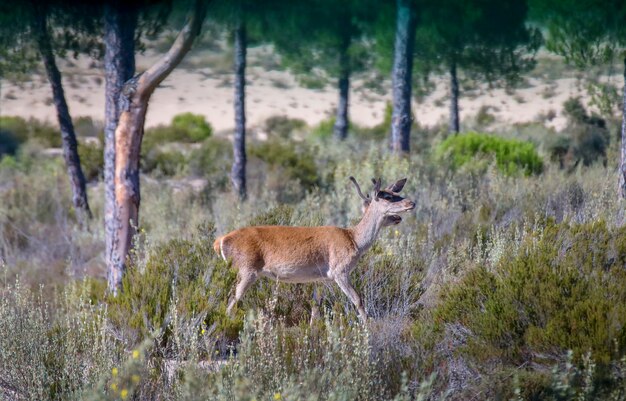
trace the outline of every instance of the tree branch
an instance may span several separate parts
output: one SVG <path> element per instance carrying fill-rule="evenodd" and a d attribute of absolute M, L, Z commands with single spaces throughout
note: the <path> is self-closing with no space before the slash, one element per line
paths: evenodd
<path fill-rule="evenodd" d="M 185 25 L 180 32 L 171 47 L 165 55 L 140 76 L 137 88 L 138 95 L 142 98 L 149 97 L 154 90 L 170 73 L 180 62 L 190 49 L 195 38 L 199 35 L 202 24 L 205 19 L 207 0 L 196 0 Z"/>

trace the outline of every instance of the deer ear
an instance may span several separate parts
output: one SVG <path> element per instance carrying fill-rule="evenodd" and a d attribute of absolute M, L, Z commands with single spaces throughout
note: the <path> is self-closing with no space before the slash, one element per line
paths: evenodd
<path fill-rule="evenodd" d="M 402 178 L 404 179 L 399 180 L 395 183 L 391 185 L 389 185 L 386 189 L 392 192 L 398 193 L 399 192 L 402 190 L 407 180 L 407 178 Z"/>

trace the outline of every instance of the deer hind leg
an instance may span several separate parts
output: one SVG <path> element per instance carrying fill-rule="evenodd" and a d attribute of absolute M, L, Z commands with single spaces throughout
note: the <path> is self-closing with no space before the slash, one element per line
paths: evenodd
<path fill-rule="evenodd" d="M 234 297 L 230 301 L 226 311 L 227 315 L 230 316 L 234 307 L 235 307 L 238 301 L 242 298 L 245 293 L 254 283 L 258 279 L 256 272 L 244 272 L 240 270 L 238 283 L 237 283 Z"/>
<path fill-rule="evenodd" d="M 313 286 L 312 305 L 312 309 L 311 314 L 310 325 L 312 326 L 316 320 L 320 317 L 320 311 L 321 297 L 319 294 L 317 286 Z"/>
<path fill-rule="evenodd" d="M 354 304 L 358 311 L 360 320 L 364 323 L 367 321 L 367 315 L 363 306 L 362 300 L 352 285 L 348 276 L 342 276 L 335 277 L 335 281 L 343 292 L 350 300 Z"/>

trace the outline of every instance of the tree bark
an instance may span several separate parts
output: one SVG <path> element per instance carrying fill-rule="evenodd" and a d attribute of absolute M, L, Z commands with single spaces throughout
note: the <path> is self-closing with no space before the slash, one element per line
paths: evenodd
<path fill-rule="evenodd" d="M 171 72 L 180 62 L 189 50 L 195 38 L 199 34 L 206 10 L 204 0 L 196 0 L 190 17 L 167 53 L 146 71 L 126 82 L 120 95 L 120 115 L 115 134 L 114 223 L 115 230 L 107 235 L 112 235 L 112 253 L 115 269 L 109 271 L 109 290 L 115 295 L 119 290 L 138 222 L 140 201 L 139 168 L 140 151 L 144 130 L 145 117 L 150 98 L 155 89 Z"/>
<path fill-rule="evenodd" d="M 338 83 L 339 91 L 339 100 L 334 127 L 334 135 L 337 140 L 345 140 L 348 134 L 349 120 L 348 112 L 349 108 L 350 67 L 350 62 L 348 52 L 350 41 L 347 37 L 341 47 L 339 56 L 340 72 Z"/>
<path fill-rule="evenodd" d="M 104 139 L 104 182 L 105 200 L 104 205 L 105 217 L 105 260 L 107 267 L 108 287 L 115 294 L 120 283 L 124 267 L 125 256 L 121 258 L 115 249 L 120 241 L 118 234 L 118 218 L 116 214 L 115 189 L 115 168 L 116 154 L 115 133 L 120 113 L 118 105 L 119 96 L 125 82 L 132 78 L 135 70 L 134 41 L 135 30 L 137 25 L 137 10 L 132 7 L 124 7 L 121 3 L 107 2 L 104 9 L 104 35 L 105 53 L 104 58 L 105 80 L 105 116 Z"/>
<path fill-rule="evenodd" d="M 411 0 L 397 0 L 397 17 L 392 78 L 393 105 L 391 135 L 391 149 L 395 154 L 407 153 L 410 149 L 410 133 L 412 120 L 411 115 L 411 101 L 413 54 L 416 18 L 412 7 Z"/>
<path fill-rule="evenodd" d="M 456 61 L 452 60 L 450 64 L 450 97 L 451 95 L 450 103 L 450 122 L 449 131 L 456 134 L 460 132 L 459 104 L 459 87 L 458 82 Z"/>
<path fill-rule="evenodd" d="M 43 60 L 48 80 L 51 86 L 54 103 L 61 132 L 63 152 L 67 171 L 73 196 L 73 204 L 78 214 L 92 218 L 86 191 L 86 181 L 81 166 L 77 146 L 76 136 L 63 89 L 61 75 L 56 63 L 48 30 L 46 14 L 41 5 L 35 5 L 35 20 L 33 25 L 37 46 Z"/>
<path fill-rule="evenodd" d="M 245 125 L 246 121 L 245 110 L 245 75 L 246 61 L 247 41 L 245 23 L 241 21 L 235 31 L 234 45 L 235 49 L 234 59 L 235 77 L 234 109 L 235 113 L 235 126 L 233 146 L 233 162 L 231 174 L 231 179 L 234 190 L 239 197 L 240 201 L 244 201 L 247 195 L 246 182 L 246 155 L 245 138 L 246 130 Z"/>
<path fill-rule="evenodd" d="M 622 100 L 622 137 L 621 152 L 620 171 L 619 184 L 620 190 L 620 194 L 622 198 L 626 198 L 626 57 L 624 57 L 624 84 Z"/>

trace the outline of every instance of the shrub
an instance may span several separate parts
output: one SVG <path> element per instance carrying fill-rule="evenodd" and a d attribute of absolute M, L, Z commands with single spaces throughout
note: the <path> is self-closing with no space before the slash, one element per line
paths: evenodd
<path fill-rule="evenodd" d="M 291 142 L 281 142 L 277 141 L 268 141 L 257 145 L 251 146 L 249 151 L 251 156 L 254 156 L 265 162 L 272 168 L 279 168 L 284 170 L 285 174 L 290 180 L 298 180 L 304 191 L 309 191 L 319 185 L 320 181 L 315 160 L 312 154 L 301 149 L 297 149 L 295 144 Z"/>
<path fill-rule="evenodd" d="M 171 124 L 173 128 L 182 130 L 187 133 L 189 142 L 199 142 L 211 136 L 213 132 L 212 127 L 206 121 L 203 115 L 188 113 L 182 113 L 173 117 Z"/>
<path fill-rule="evenodd" d="M 78 152 L 83 172 L 87 180 L 93 180 L 97 179 L 103 175 L 104 163 L 103 147 L 93 144 L 89 144 L 80 142 L 78 145 Z"/>
<path fill-rule="evenodd" d="M 92 137 L 103 137 L 104 133 L 104 129 L 102 121 L 94 121 L 92 117 L 88 116 L 81 116 L 74 119 L 74 128 L 77 136 Z"/>
<path fill-rule="evenodd" d="M 436 314 L 440 322 L 459 322 L 473 333 L 466 350 L 481 359 L 497 356 L 516 365 L 530 358 L 536 363 L 546 362 L 540 355 L 564 353 L 569 348 L 579 357 L 590 350 L 598 361 L 605 363 L 611 360 L 614 339 L 620 344 L 623 352 L 626 345 L 626 272 L 623 267 L 626 262 L 626 227 L 610 228 L 603 221 L 583 224 L 549 223 L 542 231 L 530 234 L 515 257 L 502 259 L 494 269 L 479 267 L 469 271 L 459 284 L 442 292 L 444 301 Z"/>
<path fill-rule="evenodd" d="M 504 175 L 516 175 L 521 173 L 528 175 L 541 173 L 543 169 L 543 163 L 532 143 L 511 139 L 507 139 L 492 135 L 471 132 L 449 137 L 439 145 L 436 151 L 439 158 L 449 161 L 451 168 L 456 169 L 473 161 L 478 161 L 494 157 L 498 168 Z"/>
<path fill-rule="evenodd" d="M 46 147 L 61 147 L 61 135 L 58 129 L 46 122 L 42 122 L 33 118 L 26 120 L 21 117 L 6 116 L 0 118 L 0 129 L 5 135 L 13 138 L 19 144 L 23 143 L 27 140 L 32 139 L 37 141 Z"/>
<path fill-rule="evenodd" d="M 606 125 L 606 121 L 595 114 L 589 115 L 579 98 L 570 98 L 564 104 L 564 113 L 567 118 L 568 123 L 566 127 L 556 140 L 549 142 L 547 146 L 553 160 L 557 160 L 561 167 L 570 168 L 574 167 L 581 161 L 586 167 L 598 160 L 606 162 L 606 153 L 610 140 L 610 134 Z"/>
<path fill-rule="evenodd" d="M 192 151 L 189 159 L 189 165 L 190 173 L 197 176 L 207 177 L 213 175 L 217 175 L 221 177 L 228 177 L 232 161 L 232 145 L 227 139 L 213 138 L 209 138 L 202 143 L 201 147 Z"/>
<path fill-rule="evenodd" d="M 106 308 L 90 305 L 82 292 L 76 290 L 79 286 L 69 287 L 65 293 L 57 298 L 54 305 L 34 295 L 22 286 L 18 280 L 14 285 L 4 286 L 0 303 L 0 398 L 15 400 L 58 400 L 81 399 L 81 393 L 84 389 L 95 387 L 103 375 L 109 372 L 121 355 L 112 334 L 107 328 Z"/>
<path fill-rule="evenodd" d="M 307 125 L 305 121 L 301 119 L 295 118 L 291 118 L 284 116 L 272 116 L 267 119 L 264 124 L 264 130 L 270 134 L 275 135 L 283 139 L 290 139 L 294 132 L 302 131 Z"/>
<path fill-rule="evenodd" d="M 209 327 L 214 323 L 218 325 L 218 330 L 235 337 L 241 323 L 226 318 L 225 312 L 228 295 L 235 283 L 235 273 L 214 252 L 209 238 L 189 240 L 175 239 L 155 248 L 148 256 L 144 266 L 132 265 L 124 276 L 121 294 L 108 300 L 112 319 L 123 329 L 132 331 L 130 336 L 136 344 L 146 337 L 159 333 L 163 335 L 166 349 L 169 338 L 170 324 L 174 318 L 180 321 L 195 322 L 199 332 L 202 326 Z"/>
<path fill-rule="evenodd" d="M 170 150 L 154 149 L 142 158 L 141 168 L 144 173 L 156 173 L 157 176 L 174 176 L 183 171 L 187 164 L 188 160 L 182 152 L 175 150 Z"/>
<path fill-rule="evenodd" d="M 333 136 L 334 127 L 336 120 L 335 116 L 330 118 L 323 120 L 315 126 L 313 128 L 311 131 L 311 135 L 316 138 L 323 139 L 327 139 Z"/>
<path fill-rule="evenodd" d="M 212 127 L 206 121 L 203 116 L 190 113 L 185 113 L 174 116 L 170 125 L 162 125 L 146 130 L 144 136 L 142 143 L 142 154 L 148 154 L 158 147 L 162 145 L 174 142 L 191 143 L 195 143 L 203 141 L 212 135 Z"/>

